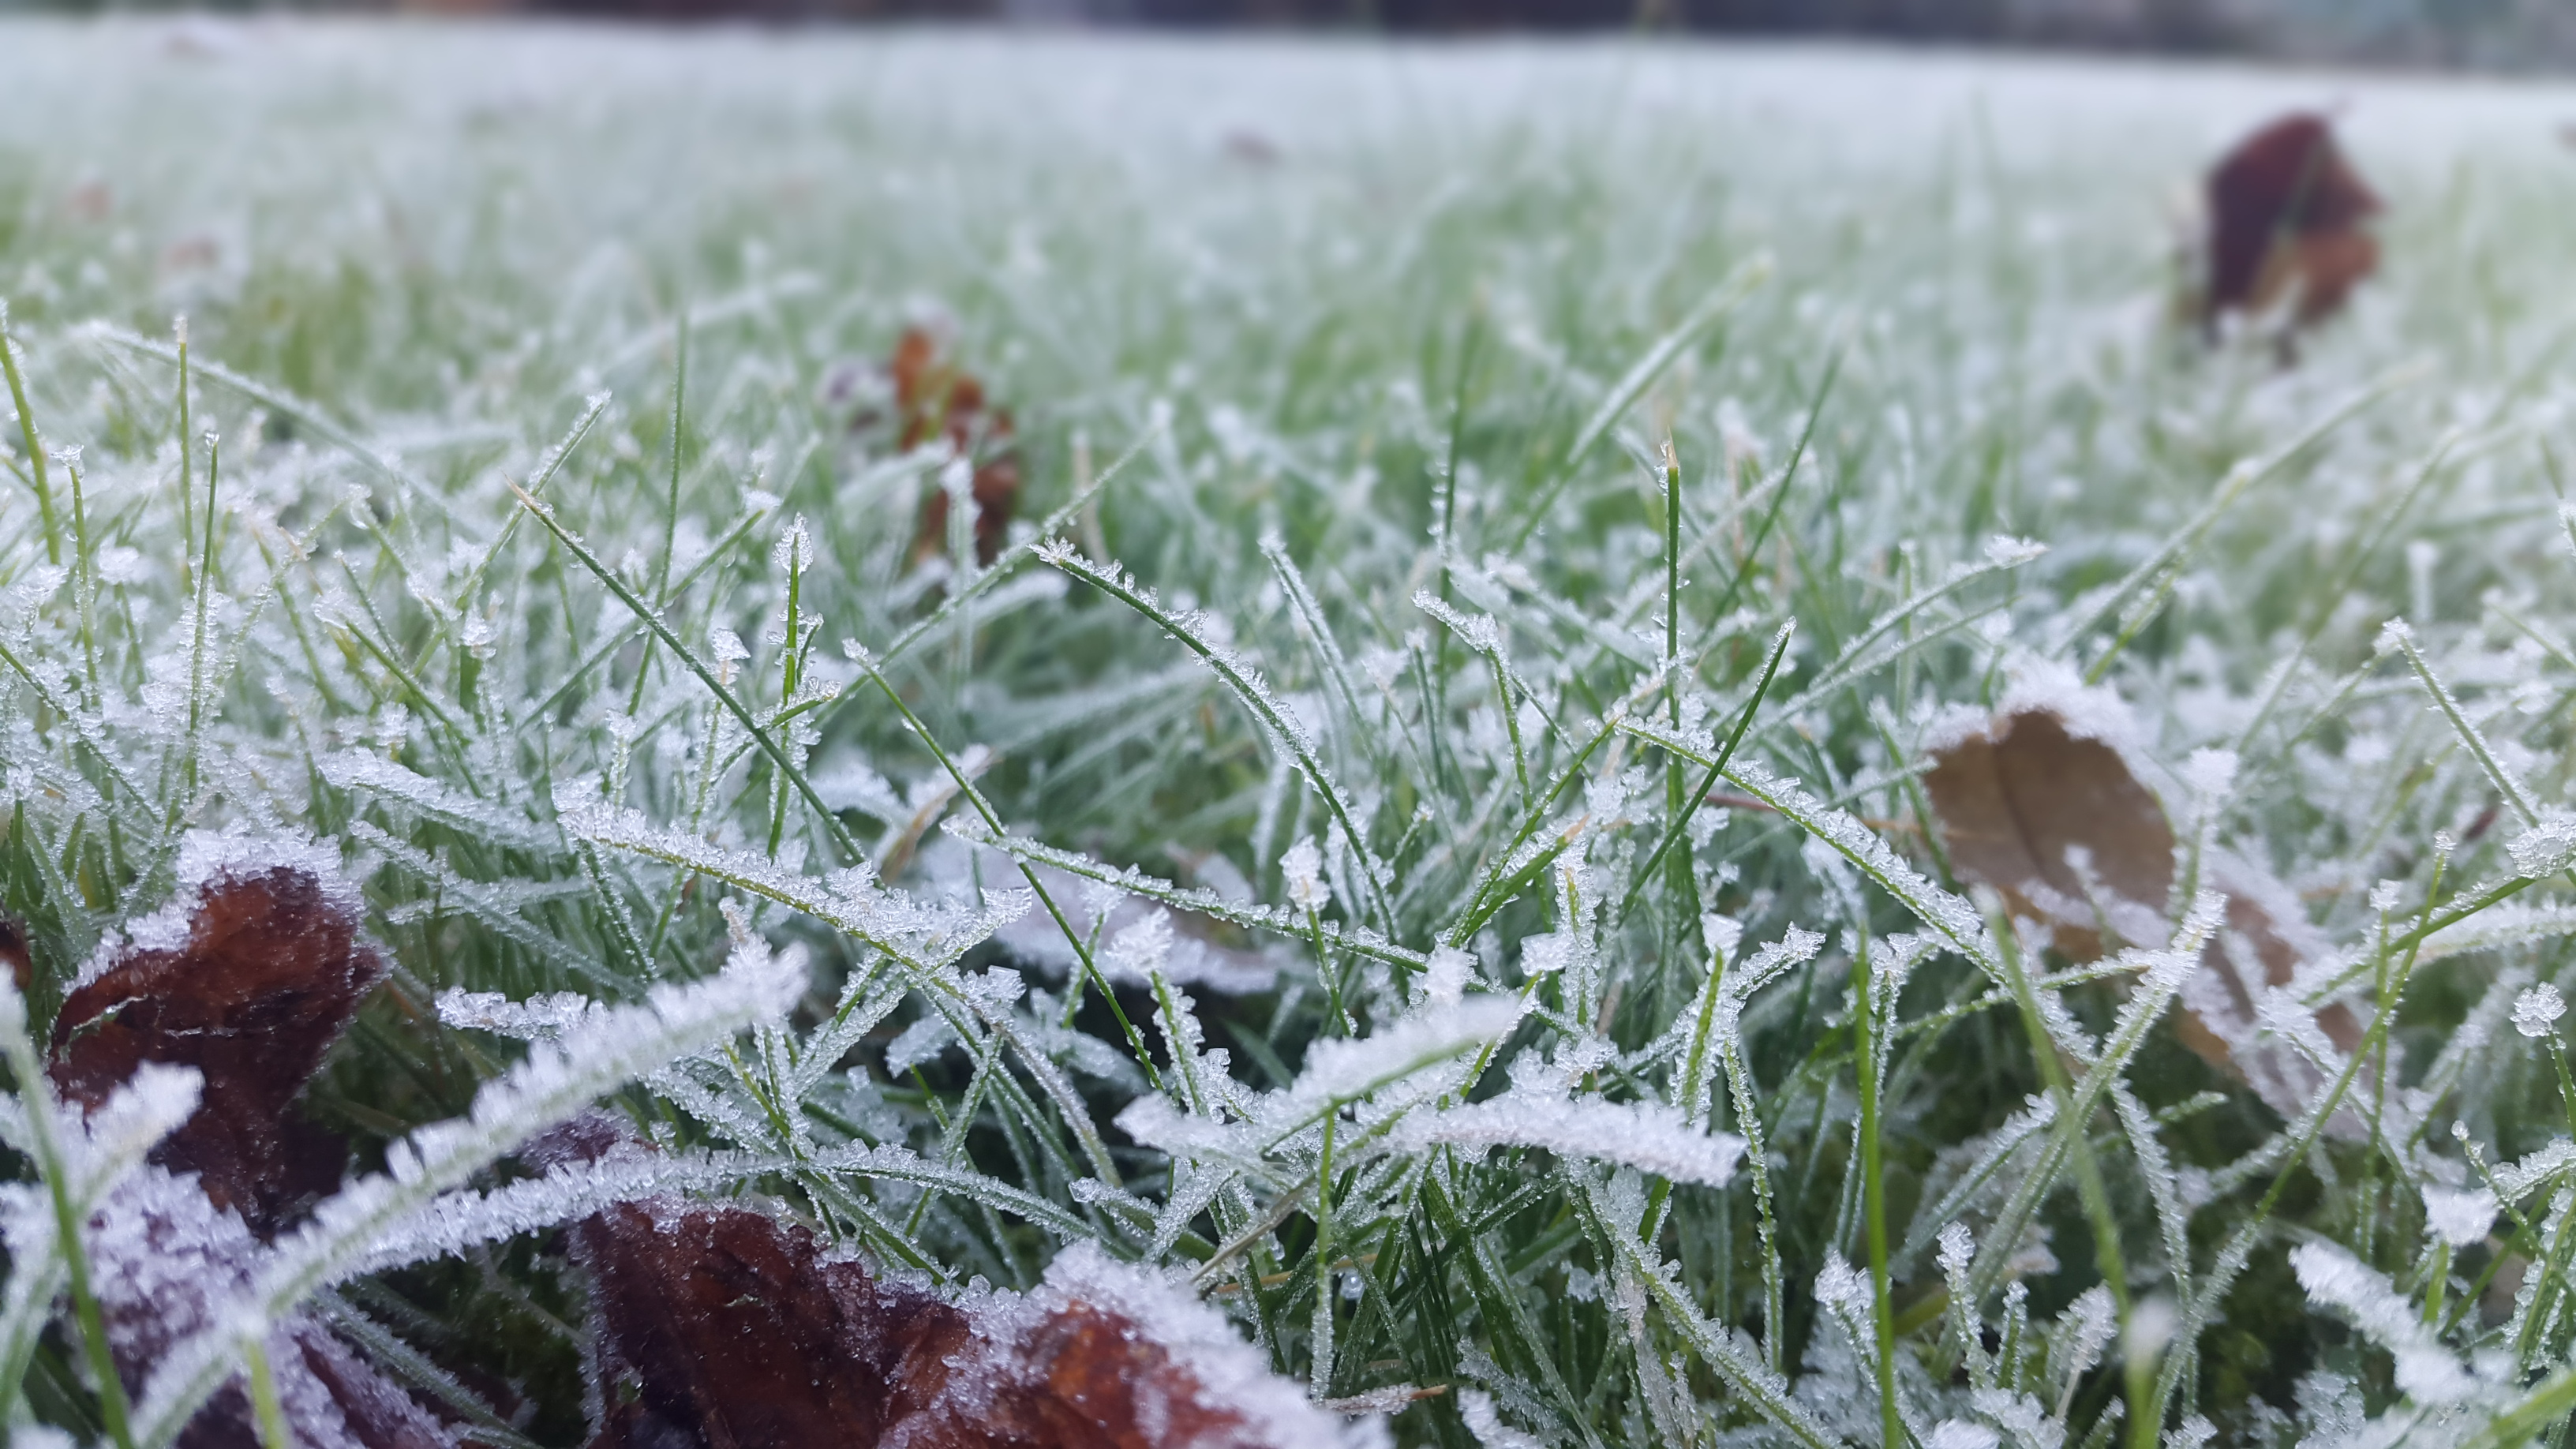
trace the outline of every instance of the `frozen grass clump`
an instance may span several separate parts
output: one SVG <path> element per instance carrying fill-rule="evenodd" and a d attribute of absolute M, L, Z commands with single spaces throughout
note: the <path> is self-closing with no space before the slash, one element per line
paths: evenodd
<path fill-rule="evenodd" d="M 650 1194 L 751 1203 L 948 1302 L 1135 1286 L 1214 1383 L 1410 1445 L 2554 1444 L 2576 1404 L 2576 1089 L 2566 1065 L 2576 530 L 2562 504 L 2569 299 L 2556 91 L 1790 50 L 1240 47 L 908 35 L 842 38 L 121 24 L 0 30 L 0 247 L 11 399 L 0 429 L 0 896 L 31 957 L 0 1018 L 12 1079 L 0 1383 L 15 1434 L 161 1447 L 234 1376 L 293 1417 L 315 1342 L 389 1377 L 478 1443 L 584 1442 L 586 1297 L 560 1224 Z M 356 1148 L 346 1183 L 263 1242 L 145 1159 L 200 1101 L 193 1074 L 153 1067 L 85 1116 L 45 1085 L 54 1017 L 91 962 L 183 942 L 202 877 L 279 866 L 325 881 L 391 964 L 301 1107 Z M 2331 93 L 2389 212 L 2387 274 L 2286 373 L 2261 349 L 2205 351 L 2168 325 L 2170 195 L 2241 125 Z M 2138 765 L 2174 826 L 2176 889 L 2083 962 L 1956 874 L 1919 777 L 2003 706 L 2052 708 Z M 1025 493 L 999 555 L 979 560 L 963 507 L 922 547 L 920 501 L 964 475 L 944 447 L 891 448 L 878 363 L 907 325 L 937 329 L 1013 418 Z M 144 1228 L 186 1222 L 189 1313 L 129 1395 L 102 1368 Z M 2219 889 L 2258 880 L 2304 959 L 2210 1006 L 2211 951 L 2239 950 Z M 2282 1097 L 2194 1050 L 2195 1001 L 2237 1023 Z M 570 1162 L 527 1141 L 602 1105 L 632 1150 Z"/>

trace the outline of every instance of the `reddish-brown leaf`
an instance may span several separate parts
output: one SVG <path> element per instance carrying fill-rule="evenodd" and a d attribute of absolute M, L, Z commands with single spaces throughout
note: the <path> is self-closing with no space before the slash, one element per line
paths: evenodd
<path fill-rule="evenodd" d="M 2383 204 L 2345 158 L 2324 116 L 2295 112 L 2256 130 L 2219 161 L 2207 179 L 2208 227 L 2203 322 L 2213 328 L 2222 313 L 2260 314 L 2293 295 L 2293 324 L 2309 326 L 2339 310 L 2355 286 L 2376 268 L 2379 247 L 2363 225 Z"/>
<path fill-rule="evenodd" d="M 2016 915 L 2048 926 L 2053 947 L 2074 962 L 2097 960 L 2113 943 L 2160 946 L 2166 931 L 2164 912 L 2173 884 L 2175 836 L 2160 803 L 2113 745 L 2075 729 L 2055 709 L 2014 709 L 1933 753 L 1934 767 L 1923 777 L 1954 872 L 1998 891 Z M 2302 1064 L 2280 1048 L 2255 1045 L 2255 992 L 2286 983 L 2315 947 L 2292 894 L 2252 863 L 2222 851 L 2205 863 L 2206 886 L 2229 897 L 2222 929 L 2204 950 L 2204 969 L 2184 994 L 2178 1028 L 2183 1041 L 2212 1064 L 2245 1077 L 2276 1107 L 2293 1111 L 2308 1082 Z M 2349 1051 L 2361 1035 L 2350 1011 L 2335 1005 L 2317 1018 L 2332 1040 Z"/>
<path fill-rule="evenodd" d="M 127 945 L 70 994 L 55 1024 L 50 1075 L 66 1099 L 93 1108 L 146 1061 L 195 1067 L 203 1076 L 201 1104 L 193 1116 L 157 1148 L 150 1160 L 177 1173 L 196 1173 L 206 1195 L 265 1237 L 308 1201 L 337 1189 L 346 1166 L 345 1143 L 295 1114 L 290 1105 L 386 968 L 353 919 L 308 869 L 280 864 L 257 871 L 217 871 L 200 886 L 178 945 Z"/>
<path fill-rule="evenodd" d="M 945 1380 L 944 1360 L 969 1336 L 964 1313 L 926 1294 L 877 1282 L 856 1263 L 827 1261 L 810 1233 L 749 1210 L 658 1201 L 613 1206 L 574 1229 L 574 1254 L 591 1276 L 595 1345 L 605 1415 L 595 1445 L 656 1449 L 666 1445 L 875 1445 L 891 1424 L 919 1413 Z"/>
<path fill-rule="evenodd" d="M 926 327 L 914 326 L 902 333 L 887 368 L 894 390 L 898 449 L 909 450 L 943 436 L 959 456 L 973 460 L 970 490 L 975 509 L 974 538 L 978 561 L 991 565 L 1005 541 L 1022 482 L 1009 410 L 990 404 L 981 381 L 942 356 L 939 340 Z M 947 547 L 949 497 L 944 489 L 933 488 L 923 502 L 913 550 L 915 561 L 942 555 Z"/>
<path fill-rule="evenodd" d="M 91 1226 L 96 1286 L 118 1373 L 130 1393 L 139 1394 L 153 1369 L 176 1344 L 211 1329 L 251 1287 L 260 1263 L 259 1244 L 237 1214 L 218 1208 L 187 1178 L 147 1169 L 121 1184 Z M 269 1358 L 291 1432 L 300 1445 L 388 1449 L 453 1449 L 454 1437 L 406 1394 L 310 1317 L 297 1316 L 275 1324 L 268 1335 Z M 180 1449 L 258 1449 L 260 1442 L 248 1398 L 237 1378 L 199 1409 L 179 1438 Z"/>
<path fill-rule="evenodd" d="M 952 1302 L 927 1290 L 878 1279 L 858 1263 L 827 1256 L 809 1230 L 745 1208 L 665 1200 L 610 1208 L 574 1230 L 575 1255 L 592 1276 L 594 1345 L 604 1416 L 591 1449 L 872 1449 L 880 1444 L 915 1449 L 1154 1449 L 1332 1445 L 1340 1429 L 1283 1381 L 1244 1366 L 1242 1344 L 1186 1343 L 1136 1299 L 1174 1290 L 1101 1259 L 1029 1296 L 989 1291 Z M 1200 1370 L 1222 1358 L 1217 1383 Z"/>

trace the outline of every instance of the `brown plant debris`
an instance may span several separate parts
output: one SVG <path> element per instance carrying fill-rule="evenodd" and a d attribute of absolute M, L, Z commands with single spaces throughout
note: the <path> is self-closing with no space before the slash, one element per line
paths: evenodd
<path fill-rule="evenodd" d="M 1934 766 L 1923 779 L 1955 875 L 1997 890 L 2015 915 L 2048 926 L 2051 946 L 2072 962 L 2094 961 L 2119 945 L 2159 946 L 2170 934 L 2165 912 L 2175 876 L 2175 836 L 2164 809 L 2091 715 L 2116 704 L 2095 690 L 2081 723 L 2052 706 L 2009 706 L 1986 725 L 1933 749 Z M 2203 950 L 2203 968 L 2185 985 L 2178 1028 L 2184 1042 L 2211 1064 L 2245 1078 L 2276 1110 L 2294 1111 L 2312 1083 L 2312 1068 L 2282 1044 L 2258 1039 L 2258 998 L 2264 989 L 2285 984 L 2324 948 L 2287 887 L 2239 855 L 2213 849 L 2203 863 L 2204 886 L 2229 898 L 2222 928 Z M 2350 1051 L 2361 1034 L 2350 1011 L 2338 1004 L 2319 1014 L 2318 1023 L 2339 1048 Z"/>
<path fill-rule="evenodd" d="M 871 1449 L 878 1445 L 920 1449 L 1159 1449 L 1337 1445 L 1343 1428 L 1265 1368 L 1214 1312 L 1149 1272 L 1117 1264 L 1086 1244 L 1066 1249 L 1032 1294 L 973 1289 L 956 1299 L 874 1275 L 857 1262 L 828 1255 L 808 1229 L 747 1208 L 661 1199 L 612 1207 L 576 1227 L 573 1251 L 592 1279 L 593 1341 L 603 1417 L 590 1449 Z"/>
<path fill-rule="evenodd" d="M 292 1103 L 387 967 L 361 934 L 353 908 L 308 865 L 228 858 L 220 841 L 183 850 L 179 899 L 101 952 L 75 985 L 55 1025 L 49 1075 L 68 1102 L 94 1110 L 147 1063 L 195 1068 L 201 1080 L 197 1110 L 153 1151 L 149 1167 L 118 1189 L 92 1226 L 99 1294 L 119 1377 L 134 1394 L 173 1345 L 208 1329 L 251 1284 L 262 1240 L 342 1183 L 348 1151 L 340 1138 L 295 1116 Z M 299 1443 L 381 1449 L 446 1449 L 455 1436 L 314 1319 L 299 1314 L 272 1327 L 266 1348 L 288 1424 Z M 180 1435 L 181 1449 L 255 1449 L 261 1443 L 247 1396 L 237 1380 L 214 1396 Z"/>
<path fill-rule="evenodd" d="M 178 905 L 137 926 L 127 942 L 93 962 L 73 988 L 54 1026 L 50 1075 L 67 1100 L 94 1108 L 147 1061 L 195 1068 L 204 1078 L 199 1109 L 150 1158 L 175 1173 L 196 1173 L 207 1197 L 266 1237 L 301 1206 L 336 1189 L 346 1166 L 343 1140 L 297 1116 L 290 1105 L 387 967 L 360 934 L 355 916 L 309 868 L 281 865 L 209 873 L 181 917 Z"/>
<path fill-rule="evenodd" d="M 2056 949 L 2075 961 L 2102 956 L 2105 924 L 2122 938 L 2152 945 L 2162 932 L 2162 916 L 2172 877 L 2174 838 L 2162 808 L 2107 743 L 2072 733 L 2058 713 L 2033 710 L 2005 717 L 1936 755 L 1936 767 L 1924 778 L 1955 873 L 2000 891 L 2015 914 L 2048 923 Z"/>
<path fill-rule="evenodd" d="M 2325 116 L 2295 112 L 2259 128 L 2219 160 L 2207 178 L 2206 276 L 2200 305 L 2203 328 L 2214 333 L 2223 314 L 2265 315 L 2286 302 L 2291 329 L 2311 327 L 2341 309 L 2353 289 L 2378 266 L 2379 243 L 2363 226 L 2384 204 L 2347 161 Z"/>
<path fill-rule="evenodd" d="M 131 1397 L 140 1394 L 154 1367 L 177 1345 L 213 1327 L 252 1286 L 260 1258 L 257 1241 L 236 1213 L 217 1207 L 186 1178 L 147 1168 L 118 1189 L 92 1229 L 97 1288 L 119 1377 Z M 299 1314 L 271 1326 L 264 1346 L 293 1442 L 318 1449 L 455 1449 L 455 1434 L 311 1316 Z M 180 1449 L 262 1449 L 249 1397 L 238 1377 L 209 1399 L 178 1438 Z"/>
<path fill-rule="evenodd" d="M 989 402 L 982 381 L 945 357 L 939 339 L 927 328 L 914 325 L 901 334 L 887 368 L 893 389 L 898 449 L 905 452 L 943 437 L 958 458 L 968 460 L 972 468 L 969 492 L 975 508 L 973 535 L 978 562 L 990 566 L 1005 542 L 1022 483 L 1010 412 Z M 946 554 L 951 498 L 945 487 L 933 486 L 923 501 L 911 555 L 916 563 Z"/>

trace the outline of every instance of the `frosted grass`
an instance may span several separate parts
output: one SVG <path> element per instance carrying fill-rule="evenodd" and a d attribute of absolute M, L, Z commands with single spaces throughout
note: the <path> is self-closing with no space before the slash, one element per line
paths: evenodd
<path fill-rule="evenodd" d="M 647 35 L 122 21 L 0 35 L 0 279 L 15 383 L 0 429 L 0 899 L 31 937 L 0 1340 L 14 1437 L 162 1443 L 283 1324 L 337 1323 L 377 1364 L 511 1444 L 531 1437 L 470 1389 L 499 1370 L 566 1425 L 583 1409 L 551 1223 L 648 1193 L 750 1196 L 929 1282 L 1131 1300 L 1282 1423 L 1354 1411 L 1402 1444 L 2200 1445 L 2526 1444 L 2576 1404 L 2566 1021 L 2576 570 L 2564 529 L 2560 90 L 1796 48 L 1209 46 L 1082 37 Z M 111 1424 L 60 1223 L 160 1179 L 138 1164 L 185 1094 L 153 1073 L 83 1123 L 26 1087 L 61 989 L 125 938 L 168 943 L 214 850 L 296 859 L 335 885 L 398 969 L 310 1098 L 384 1160 L 275 1249 L 207 1249 L 246 1289 L 158 1373 L 133 1426 Z M 2056 707 L 2134 762 L 2183 842 L 2152 950 L 2062 961 L 1953 875 L 1918 775 L 1995 708 Z M 2258 347 L 2203 354 L 2164 327 L 2175 192 L 2244 124 L 2334 97 L 2358 164 L 2389 197 L 2386 274 L 2286 372 Z M 894 454 L 871 365 L 905 324 L 930 324 L 1015 415 L 1027 493 L 993 563 L 914 542 L 917 503 L 959 470 L 940 447 Z M 641 1140 L 578 1167 L 512 1157 L 542 1126 L 602 1106 Z M 2261 881 L 2296 961 L 2257 963 L 2215 897 Z"/>

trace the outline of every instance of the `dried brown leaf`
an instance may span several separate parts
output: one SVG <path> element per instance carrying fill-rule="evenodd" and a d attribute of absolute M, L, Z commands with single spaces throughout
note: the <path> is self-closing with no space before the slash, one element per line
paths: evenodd
<path fill-rule="evenodd" d="M 2108 744 L 2071 733 L 2055 712 L 2031 711 L 2003 717 L 1936 756 L 1937 765 L 1924 779 L 1955 871 L 2001 891 L 2016 913 L 2049 923 L 2057 949 L 2073 960 L 2092 960 L 2103 954 L 2102 928 L 2134 941 L 2139 919 L 2123 907 L 2141 908 L 2150 929 L 2160 918 L 2172 880 L 2174 838 L 2161 806 Z M 2080 851 L 2094 880 L 2085 881 L 2070 858 Z"/>
<path fill-rule="evenodd" d="M 98 1220 L 99 1291 L 120 1378 L 136 1392 L 171 1345 L 210 1327 L 225 1304 L 249 1288 L 258 1245 L 310 1201 L 337 1189 L 346 1167 L 346 1144 L 295 1115 L 292 1103 L 385 968 L 349 911 L 309 868 L 282 864 L 208 872 L 186 905 L 136 929 L 149 945 L 128 939 L 73 990 L 56 1022 L 49 1074 L 69 1102 L 94 1108 L 146 1062 L 193 1067 L 202 1075 L 200 1106 L 150 1157 L 166 1174 L 148 1172 L 121 1187 Z M 299 1442 L 379 1449 L 447 1449 L 455 1438 L 404 1392 L 313 1319 L 298 1316 L 275 1326 L 268 1345 L 289 1425 Z M 216 1394 L 182 1432 L 181 1449 L 255 1449 L 260 1441 L 246 1395 L 237 1382 Z"/>
<path fill-rule="evenodd" d="M 575 1255 L 592 1276 L 594 1349 L 604 1403 L 595 1449 L 760 1449 L 1015 1446 L 1025 1449 L 1171 1449 L 1335 1444 L 1342 1437 L 1331 1417 L 1306 1405 L 1292 1385 L 1244 1365 L 1250 1351 L 1230 1339 L 1211 1349 L 1140 1303 L 1171 1288 L 1075 1248 L 1086 1267 L 1055 1274 L 1039 1293 L 974 1292 L 957 1301 L 873 1275 L 860 1263 L 828 1256 L 809 1230 L 746 1208 L 665 1200 L 617 1206 L 575 1229 Z"/>
<path fill-rule="evenodd" d="M 943 357 L 939 339 L 927 328 L 915 326 L 902 333 L 888 366 L 895 399 L 898 449 L 909 450 L 943 436 L 958 456 L 974 460 L 970 491 L 975 506 L 974 539 L 979 562 L 990 566 L 1004 544 L 1020 491 L 1021 475 L 1010 411 L 990 403 L 980 379 Z M 933 488 L 924 499 L 912 551 L 916 562 L 945 553 L 950 499 L 944 489 Z"/>
<path fill-rule="evenodd" d="M 127 945 L 70 994 L 55 1024 L 50 1075 L 67 1100 L 94 1108 L 146 1061 L 193 1067 L 204 1077 L 199 1110 L 152 1155 L 151 1161 L 179 1173 L 196 1173 L 207 1197 L 266 1237 L 304 1204 L 337 1188 L 346 1167 L 346 1146 L 337 1136 L 303 1120 L 290 1105 L 386 968 L 351 916 L 306 868 L 278 864 L 264 870 L 215 873 L 201 884 L 179 945 Z"/>
<path fill-rule="evenodd" d="M 2297 112 L 2269 123 L 2244 139 L 2215 165 L 2207 180 L 2208 227 L 2203 322 L 2212 328 L 2223 313 L 2260 314 L 2293 297 L 2292 325 L 2311 326 L 2341 309 L 2354 286 L 2376 270 L 2378 242 L 2362 227 L 2383 204 L 2345 158 L 2325 117 Z"/>
<path fill-rule="evenodd" d="M 2112 744 L 2077 730 L 2055 709 L 2014 709 L 1932 754 L 1935 766 L 1923 778 L 1955 874 L 1998 890 L 2015 914 L 2049 926 L 2052 946 L 2073 962 L 2096 960 L 2117 944 L 2158 946 L 2166 935 L 2165 908 L 2173 886 L 2175 836 L 2162 806 Z M 2277 1109 L 2294 1110 L 2310 1076 L 2283 1048 L 2255 1041 L 2256 991 L 2286 983 L 2318 946 L 2288 889 L 2250 862 L 2219 852 L 2207 864 L 2208 885 L 2229 897 L 2223 928 L 2204 950 L 2204 985 L 2186 987 L 2177 1026 L 2184 1042 L 2205 1059 L 2250 1081 Z M 2361 1034 L 2349 1011 L 2337 1005 L 2318 1016 L 2330 1039 L 2349 1051 Z"/>
<path fill-rule="evenodd" d="M 119 1188 L 91 1229 L 96 1284 L 118 1374 L 130 1394 L 140 1394 L 154 1366 L 178 1343 L 209 1330 L 251 1288 L 260 1260 L 257 1241 L 236 1213 L 212 1205 L 190 1180 L 148 1169 Z M 272 1326 L 267 1339 L 268 1355 L 290 1431 L 299 1445 L 391 1449 L 454 1449 L 453 1434 L 316 1320 L 301 1314 Z M 238 1378 L 216 1393 L 193 1417 L 178 1439 L 180 1449 L 259 1449 L 261 1442 L 247 1395 Z"/>

